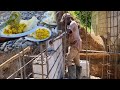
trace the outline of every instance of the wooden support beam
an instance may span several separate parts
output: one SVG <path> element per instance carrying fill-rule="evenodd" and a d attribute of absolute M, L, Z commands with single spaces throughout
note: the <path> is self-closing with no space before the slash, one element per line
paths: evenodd
<path fill-rule="evenodd" d="M 85 60 L 87 55 L 89 58 L 90 56 L 90 60 L 96 60 L 101 59 L 102 61 L 103 57 L 110 56 L 118 56 L 116 55 L 120 56 L 120 53 L 79 53 L 80 57 L 80 59 L 81 59 Z"/>
<path fill-rule="evenodd" d="M 102 51 L 90 50 L 81 50 L 81 53 L 87 53 L 85 52 L 92 53 L 106 53 L 106 51 Z"/>
<path fill-rule="evenodd" d="M 3 63 L 1 64 L 0 65 L 0 69 L 4 67 L 5 65 L 10 63 L 17 59 L 18 58 L 20 58 L 18 57 L 23 55 L 24 52 L 24 54 L 30 51 L 30 46 L 28 46 L 28 47 L 24 49 L 24 50 L 13 56 L 9 59 Z"/>
<path fill-rule="evenodd" d="M 91 56 L 95 56 L 93 55 L 98 56 L 96 55 L 104 56 L 108 56 L 110 54 L 106 53 L 79 53 L 81 57 L 82 56 L 87 56 L 85 55 Z"/>

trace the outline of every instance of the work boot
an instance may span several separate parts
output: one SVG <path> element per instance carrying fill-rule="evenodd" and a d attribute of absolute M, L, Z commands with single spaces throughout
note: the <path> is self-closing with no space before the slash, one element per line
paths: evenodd
<path fill-rule="evenodd" d="M 65 75 L 65 78 L 68 78 L 68 71 Z"/>
<path fill-rule="evenodd" d="M 74 65 L 70 65 L 72 66 L 68 66 L 68 78 L 71 79 L 76 79 L 76 66 Z"/>
<path fill-rule="evenodd" d="M 80 79 L 81 74 L 82 70 L 82 67 L 80 66 L 76 66 L 76 79 Z"/>

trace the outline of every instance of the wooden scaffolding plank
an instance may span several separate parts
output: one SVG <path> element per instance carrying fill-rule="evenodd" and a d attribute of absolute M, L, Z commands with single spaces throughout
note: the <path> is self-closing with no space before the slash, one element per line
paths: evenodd
<path fill-rule="evenodd" d="M 103 60 L 103 57 L 110 56 L 118 56 L 116 55 L 120 56 L 120 53 L 79 53 L 80 57 L 80 59 L 81 59 L 85 60 L 87 55 L 89 58 L 90 56 L 90 60 L 99 60 L 99 59 Z"/>

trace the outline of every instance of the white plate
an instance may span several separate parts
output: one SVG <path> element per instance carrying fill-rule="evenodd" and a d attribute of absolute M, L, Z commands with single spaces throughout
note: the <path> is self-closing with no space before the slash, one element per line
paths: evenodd
<path fill-rule="evenodd" d="M 44 28 L 48 30 L 50 34 L 50 36 L 47 38 L 42 40 L 36 39 L 35 38 L 30 36 L 26 36 L 25 39 L 30 41 L 39 42 L 44 41 L 51 37 L 51 31 L 47 28 L 46 27 L 38 26 L 37 26 L 36 30 L 40 28 Z"/>
<path fill-rule="evenodd" d="M 49 25 L 57 25 L 57 23 L 50 22 L 46 22 L 45 19 L 47 18 L 43 18 L 42 21 L 43 22 Z"/>
<path fill-rule="evenodd" d="M 13 34 L 7 35 L 3 33 L 4 29 L 2 29 L 0 33 L 0 37 L 11 38 L 16 38 L 28 35 L 36 31 L 37 27 L 37 26 L 32 29 L 23 33 L 15 34 Z"/>
<path fill-rule="evenodd" d="M 43 16 L 48 17 L 52 15 L 53 11 L 52 12 L 50 11 L 46 11 Z"/>

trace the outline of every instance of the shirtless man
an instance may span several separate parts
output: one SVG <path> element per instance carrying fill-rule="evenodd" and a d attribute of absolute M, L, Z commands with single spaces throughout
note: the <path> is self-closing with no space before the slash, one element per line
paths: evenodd
<path fill-rule="evenodd" d="M 80 79 L 80 75 L 82 67 L 80 65 L 80 58 L 79 53 L 82 47 L 82 41 L 79 34 L 78 24 L 74 21 L 69 13 L 66 13 L 62 16 L 61 21 L 61 22 L 65 22 L 67 25 L 67 30 L 68 40 L 70 44 L 69 47 L 70 45 L 70 51 L 67 57 L 68 74 L 70 80 L 71 79 Z M 58 38 L 51 41 L 53 42 L 58 39 L 62 38 L 63 35 L 62 35 Z M 73 65 L 72 61 L 73 63 L 73 60 L 75 65 Z M 67 44 L 69 43 L 67 42 L 66 42 Z"/>

